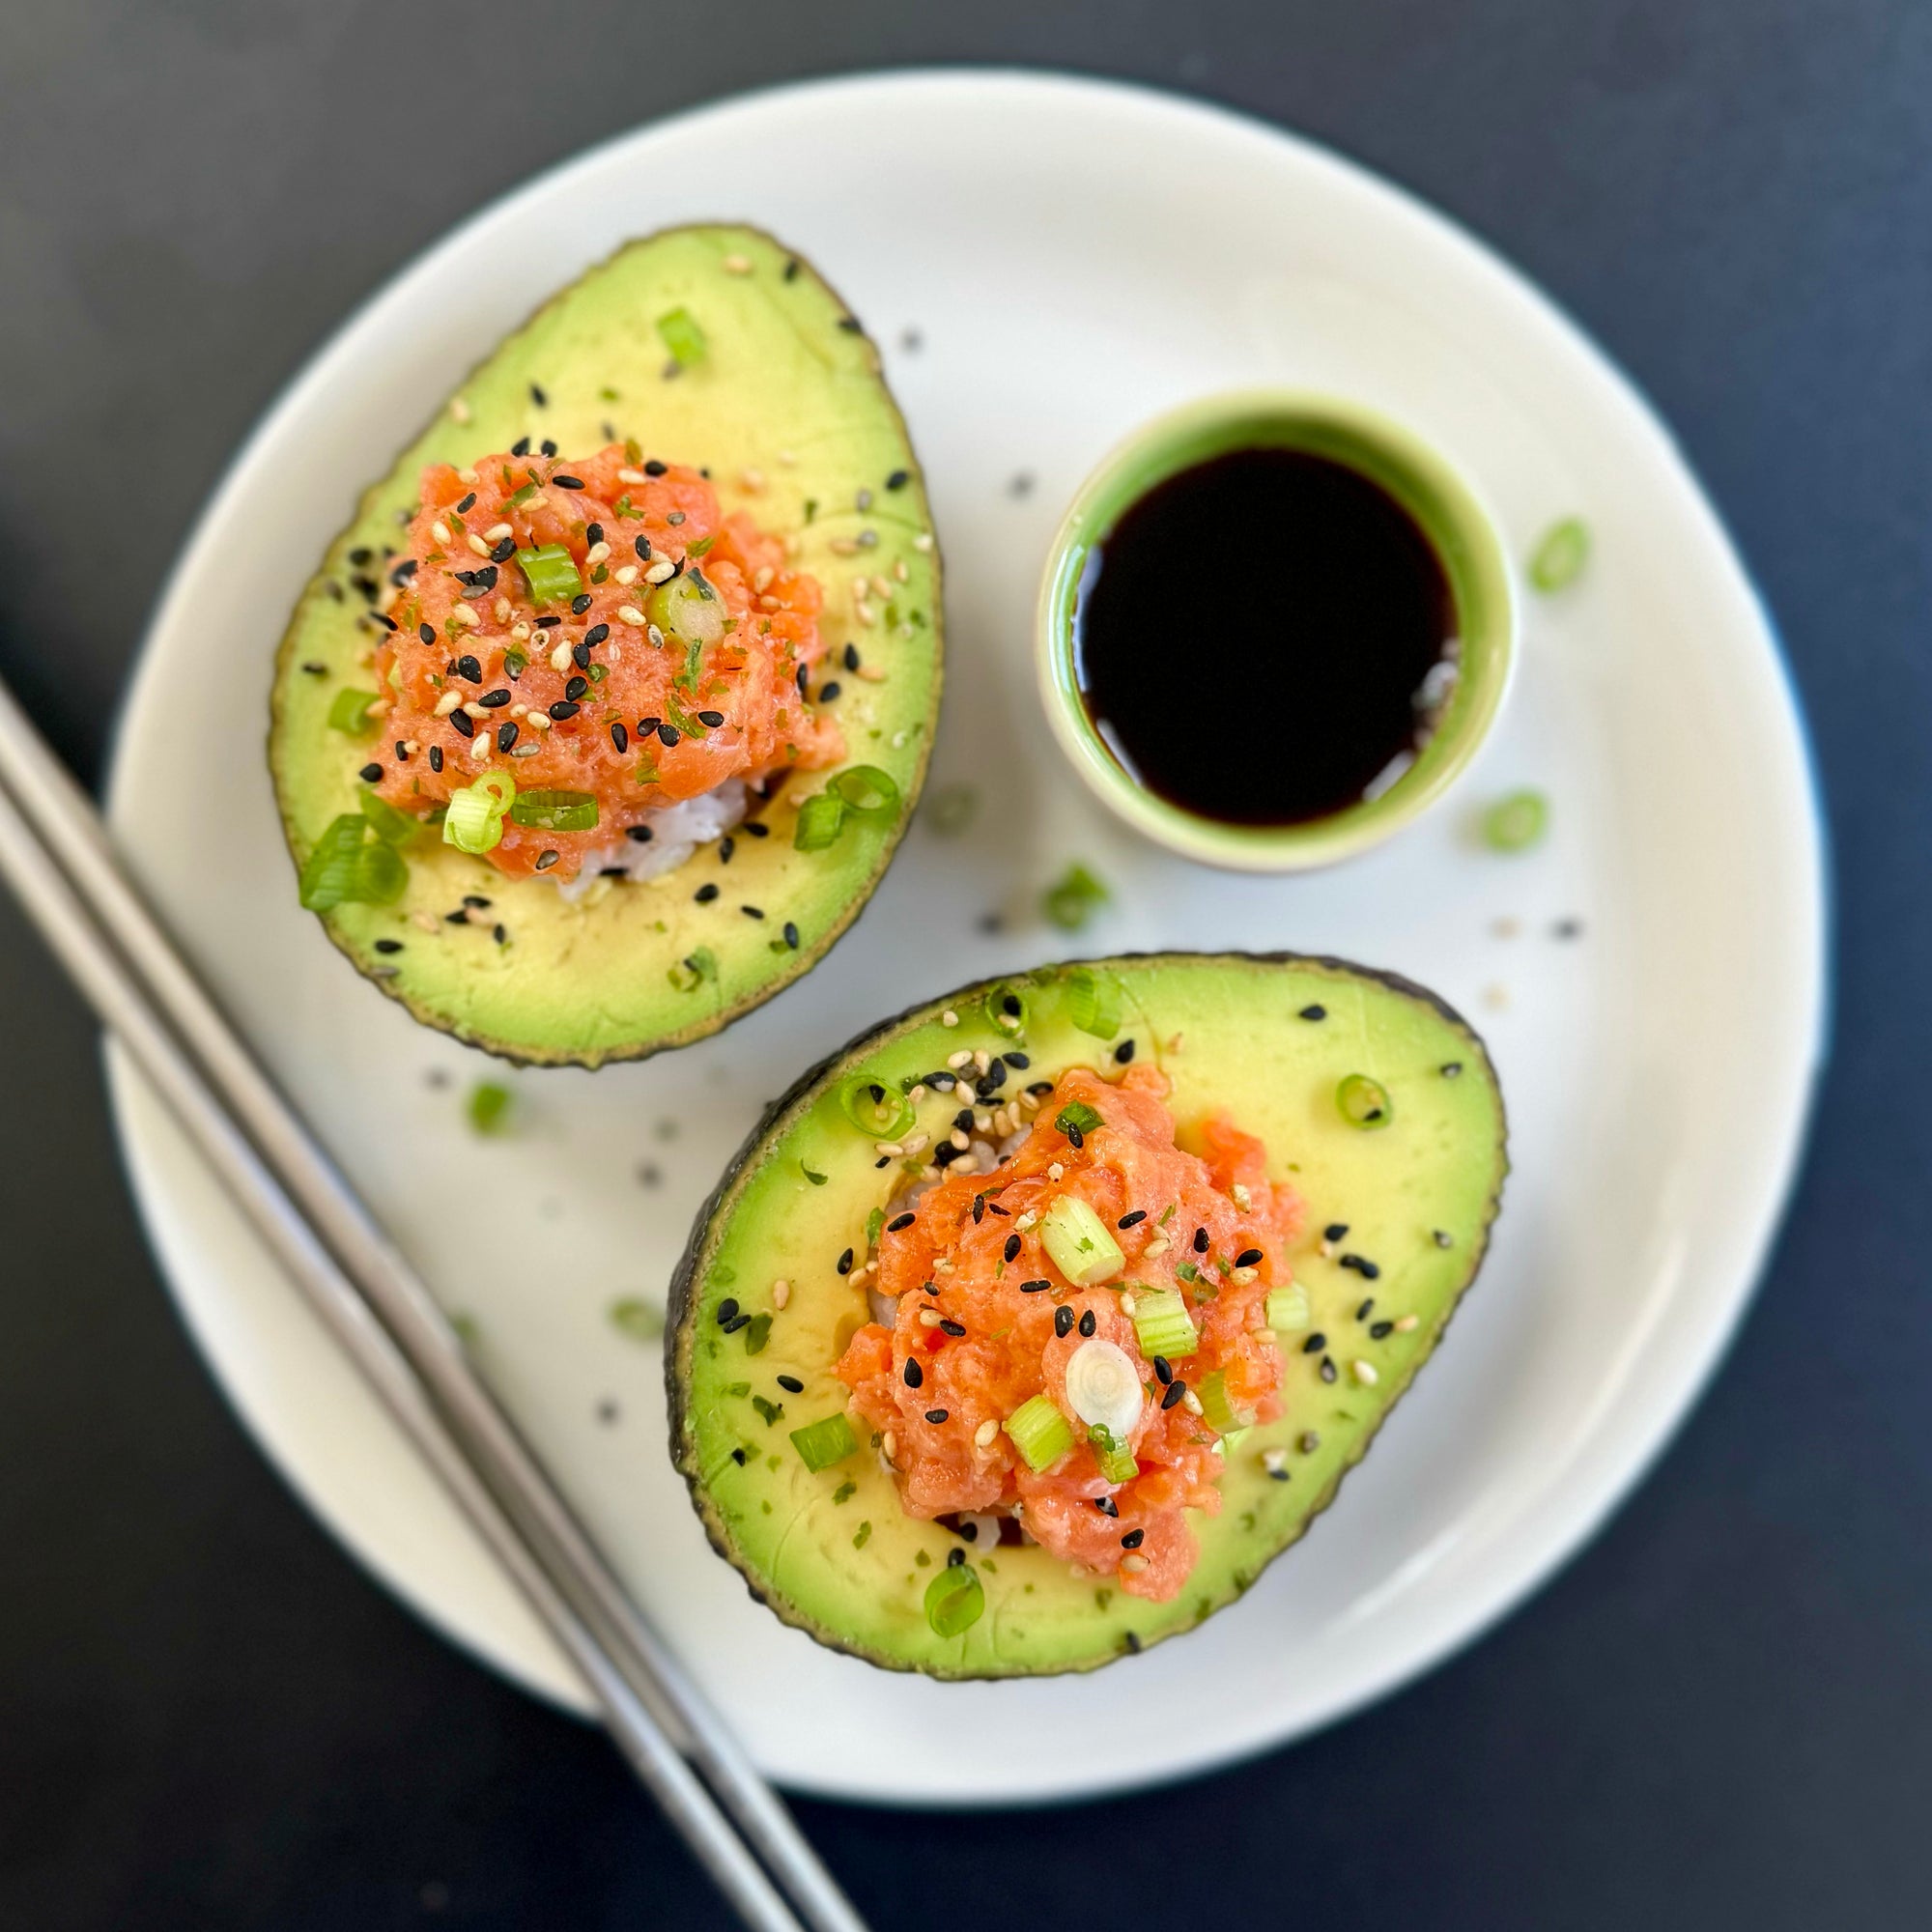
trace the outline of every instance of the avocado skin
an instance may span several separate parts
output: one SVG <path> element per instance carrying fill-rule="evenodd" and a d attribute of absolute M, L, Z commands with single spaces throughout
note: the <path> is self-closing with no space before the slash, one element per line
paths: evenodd
<path fill-rule="evenodd" d="M 689 1017 L 642 1028 L 630 1037 L 595 1042 L 523 1037 L 467 1021 L 440 999 L 419 991 L 392 960 L 372 951 L 375 936 L 415 937 L 400 922 L 413 908 L 439 915 L 466 890 L 483 890 L 528 931 L 562 909 L 548 882 L 508 879 L 478 860 L 445 892 L 417 896 L 417 874 L 462 868 L 463 862 L 423 836 L 403 850 L 412 869 L 412 887 L 395 908 L 346 906 L 319 917 L 329 939 L 359 973 L 421 1022 L 516 1065 L 586 1066 L 645 1058 L 709 1037 L 774 996 L 815 965 L 858 917 L 882 878 L 913 815 L 928 766 L 943 684 L 943 570 L 920 463 L 883 372 L 879 351 L 844 302 L 806 259 L 761 229 L 740 221 L 680 224 L 627 242 L 550 298 L 467 374 L 451 393 L 462 396 L 497 364 L 507 346 L 532 336 L 582 288 L 640 249 L 695 238 L 782 265 L 793 291 L 818 291 L 837 313 L 840 342 L 860 351 L 909 480 L 899 503 L 915 511 L 929 540 L 920 558 L 930 569 L 930 693 L 911 730 L 911 754 L 899 776 L 902 803 L 897 821 L 880 832 L 867 871 L 843 881 L 844 896 L 794 952 L 762 954 L 763 973 L 714 1005 L 696 1005 Z M 350 574 L 345 555 L 397 483 L 394 467 L 367 488 L 299 599 L 276 652 L 268 748 L 285 838 L 298 870 L 310 845 L 299 822 L 304 795 L 289 773 L 290 699 L 301 681 L 297 663 L 312 648 L 303 631 L 310 606 Z M 685 935 L 655 950 L 647 968 L 659 978 L 693 946 L 709 944 L 724 963 L 763 943 L 761 930 Z M 445 402 L 398 456 L 398 463 L 444 419 Z M 716 847 L 700 849 L 673 877 L 707 865 Z M 822 564 L 816 568 L 828 590 L 827 630 L 832 629 L 831 581 Z M 767 904 L 776 926 L 790 913 Z M 335 809 L 354 810 L 351 793 Z M 783 829 L 765 845 L 779 848 Z M 703 450 L 682 452 L 703 463 Z"/>
<path fill-rule="evenodd" d="M 996 1681 L 1016 1675 L 1083 1673 L 1152 1646 L 1134 1641 L 1126 1648 L 1045 1672 L 962 1668 L 912 1661 L 854 1640 L 802 1613 L 781 1594 L 765 1588 L 737 1553 L 698 1465 L 689 1410 L 700 1269 L 716 1224 L 738 1183 L 791 1115 L 835 1069 L 880 1046 L 901 1030 L 949 1007 L 963 1012 L 1011 975 L 965 985 L 937 999 L 921 1000 L 864 1031 L 810 1067 L 767 1107 L 698 1212 L 668 1291 L 665 1344 L 667 1406 L 671 1461 L 684 1477 L 709 1543 L 744 1577 L 750 1597 L 826 1647 L 880 1667 L 955 1681 Z M 1140 952 L 1061 962 L 1035 971 L 1055 972 L 1081 966 L 1102 969 L 1157 967 L 1168 964 L 1270 966 L 1311 969 L 1370 983 L 1430 1008 L 1464 1041 L 1479 1066 L 1492 1067 L 1483 1038 L 1459 1011 L 1435 992 L 1392 970 L 1364 967 L 1335 956 L 1281 952 Z M 1309 1506 L 1295 1534 L 1264 1554 L 1236 1584 L 1235 1596 L 1244 1595 L 1266 1567 L 1292 1548 L 1334 1500 L 1347 1471 L 1357 1464 L 1430 1356 L 1482 1268 L 1508 1172 L 1506 1118 L 1497 1088 L 1499 1125 L 1494 1182 L 1477 1236 L 1466 1250 L 1466 1276 L 1439 1321 L 1429 1351 L 1390 1388 L 1380 1414 Z"/>

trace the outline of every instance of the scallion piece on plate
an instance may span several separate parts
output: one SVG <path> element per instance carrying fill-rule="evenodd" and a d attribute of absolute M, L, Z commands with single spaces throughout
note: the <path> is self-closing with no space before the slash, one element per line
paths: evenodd
<path fill-rule="evenodd" d="M 704 357 L 707 347 L 704 331 L 687 308 L 680 306 L 658 317 L 656 325 L 657 330 L 670 355 L 680 368 L 688 368 Z"/>
<path fill-rule="evenodd" d="M 1548 807 L 1547 798 L 1540 792 L 1525 788 L 1504 797 L 1490 808 L 1482 821 L 1483 841 L 1493 851 L 1516 853 L 1530 849 L 1541 841 L 1548 830 Z"/>
<path fill-rule="evenodd" d="M 939 1637 L 957 1636 L 978 1621 L 984 1611 L 984 1591 L 977 1573 L 971 1564 L 952 1564 L 940 1570 L 927 1585 L 923 1599 L 927 1623 Z"/>
<path fill-rule="evenodd" d="M 900 802 L 899 788 L 889 774 L 872 765 L 858 765 L 839 772 L 832 781 L 832 788 L 843 803 L 849 814 L 866 822 L 890 822 L 897 815 Z"/>
<path fill-rule="evenodd" d="M 422 829 L 423 821 L 412 813 L 391 805 L 366 786 L 360 792 L 362 814 L 380 838 L 390 844 L 403 844 Z"/>
<path fill-rule="evenodd" d="M 789 1434 L 790 1439 L 808 1469 L 814 1472 L 830 1467 L 853 1454 L 860 1445 L 845 1414 L 838 1412 Z"/>
<path fill-rule="evenodd" d="M 1336 1104 L 1344 1120 L 1356 1128 L 1376 1132 L 1388 1126 L 1394 1118 L 1392 1101 L 1385 1088 L 1379 1082 L 1358 1073 L 1346 1076 L 1336 1087 Z"/>
<path fill-rule="evenodd" d="M 595 829 L 599 821 L 598 802 L 594 794 L 569 790 L 535 789 L 519 793 L 509 808 L 508 815 L 516 824 L 548 831 L 574 832 Z"/>
<path fill-rule="evenodd" d="M 1025 1032 L 1030 1013 L 1029 1003 L 1021 982 L 1004 980 L 992 987 L 984 998 L 983 1007 L 988 1021 L 1002 1033 L 1016 1036 Z"/>
<path fill-rule="evenodd" d="M 1578 576 L 1587 561 L 1590 549 L 1590 534 L 1587 525 L 1579 518 L 1572 517 L 1561 520 L 1549 527 L 1540 540 L 1531 557 L 1528 572 L 1532 585 L 1541 592 L 1552 593 L 1565 587 Z"/>
<path fill-rule="evenodd" d="M 374 726 L 368 715 L 369 709 L 379 700 L 376 693 L 345 688 L 334 695 L 327 716 L 327 724 L 330 728 L 354 736 L 366 736 Z"/>
<path fill-rule="evenodd" d="M 839 1105 L 847 1120 L 864 1134 L 874 1140 L 895 1141 L 914 1124 L 916 1114 L 911 1101 L 893 1085 L 862 1075 L 847 1080 L 839 1091 Z"/>
<path fill-rule="evenodd" d="M 1184 1300 L 1177 1290 L 1136 1289 L 1134 1293 L 1135 1311 L 1132 1319 L 1140 1352 L 1150 1361 L 1157 1355 L 1173 1360 L 1192 1356 L 1199 1349 L 1199 1336 Z"/>
<path fill-rule="evenodd" d="M 1127 1352 L 1110 1340 L 1092 1338 L 1083 1341 L 1065 1362 L 1065 1378 L 1066 1401 L 1080 1421 L 1091 1430 L 1099 1428 L 1118 1440 L 1125 1440 L 1139 1417 L 1145 1398 L 1139 1370 Z"/>
<path fill-rule="evenodd" d="M 298 890 L 303 908 L 326 913 L 344 903 L 392 904 L 401 895 L 408 881 L 408 867 L 389 844 L 369 838 L 370 825 L 360 812 L 338 815 L 324 832 L 302 867 Z"/>
<path fill-rule="evenodd" d="M 477 1083 L 470 1092 L 467 1104 L 467 1115 L 470 1125 L 478 1134 L 493 1135 L 503 1131 L 508 1127 L 513 1095 L 508 1088 L 498 1083 L 485 1081 Z"/>
<path fill-rule="evenodd" d="M 1124 1259 L 1122 1249 L 1098 1214 L 1086 1201 L 1070 1193 L 1062 1193 L 1048 1208 L 1040 1225 L 1041 1242 L 1057 1268 L 1077 1287 L 1093 1287 L 1109 1279 L 1122 1268 Z"/>
<path fill-rule="evenodd" d="M 845 803 L 835 793 L 827 791 L 806 799 L 800 807 L 794 837 L 795 849 L 808 852 L 827 849 L 837 841 L 846 813 Z"/>
<path fill-rule="evenodd" d="M 1102 1476 L 1110 1483 L 1118 1485 L 1131 1481 L 1138 1473 L 1138 1463 L 1123 1442 L 1109 1430 L 1097 1425 L 1089 1428 L 1089 1439 Z"/>
<path fill-rule="evenodd" d="M 1292 1283 L 1269 1291 L 1264 1301 L 1264 1318 L 1269 1328 L 1278 1332 L 1294 1332 L 1309 1328 L 1312 1319 L 1312 1312 L 1306 1292 L 1299 1284 Z"/>
<path fill-rule="evenodd" d="M 1109 902 L 1111 895 L 1107 888 L 1083 865 L 1075 863 L 1042 895 L 1042 909 L 1050 922 L 1064 930 L 1073 932 L 1083 928 L 1094 912 Z"/>
<path fill-rule="evenodd" d="M 1041 1393 L 1028 1400 L 1007 1419 L 1004 1429 L 1033 1471 L 1042 1472 L 1070 1451 L 1075 1440 L 1070 1427 L 1055 1402 Z"/>
<path fill-rule="evenodd" d="M 526 579 L 532 601 L 538 605 L 569 602 L 582 593 L 583 586 L 571 554 L 563 545 L 549 545 L 514 553 L 516 559 Z"/>
<path fill-rule="evenodd" d="M 1223 1435 L 1235 1434 L 1252 1425 L 1255 1419 L 1252 1412 L 1236 1405 L 1227 1393 L 1224 1371 L 1214 1370 L 1204 1376 L 1196 1385 L 1204 1415 L 1210 1425 Z"/>
<path fill-rule="evenodd" d="M 700 650 L 724 638 L 728 613 L 716 589 L 695 567 L 652 588 L 645 606 L 646 618 L 662 632 Z M 685 681 L 688 689 L 695 685 L 695 678 L 688 671 Z"/>
<path fill-rule="evenodd" d="M 1092 1106 L 1075 1101 L 1062 1108 L 1055 1118 L 1054 1125 L 1057 1130 L 1079 1144 L 1087 1133 L 1103 1124 L 1102 1118 Z"/>
<path fill-rule="evenodd" d="M 1110 975 L 1083 967 L 1070 972 L 1065 980 L 1068 1016 L 1077 1029 L 1097 1038 L 1112 1039 L 1120 1031 L 1122 1008 L 1122 995 L 1120 983 Z"/>
<path fill-rule="evenodd" d="M 469 785 L 456 790 L 450 797 L 442 830 L 443 841 L 473 856 L 489 852 L 502 839 L 502 819 L 518 797 L 514 780 L 502 772 L 486 772 Z"/>

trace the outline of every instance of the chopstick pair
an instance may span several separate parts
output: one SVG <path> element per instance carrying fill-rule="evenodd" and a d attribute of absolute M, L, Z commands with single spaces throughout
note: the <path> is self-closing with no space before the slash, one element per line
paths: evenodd
<path fill-rule="evenodd" d="M 582 1674 L 616 1745 L 746 1922 L 760 1932 L 867 1932 L 863 1921 L 731 1734 L 648 1626 L 508 1418 L 471 1371 L 457 1338 L 424 1286 L 228 1024 L 121 869 L 98 811 L 0 679 L 0 872 L 100 1020 L 124 1044 L 299 1289 Z"/>

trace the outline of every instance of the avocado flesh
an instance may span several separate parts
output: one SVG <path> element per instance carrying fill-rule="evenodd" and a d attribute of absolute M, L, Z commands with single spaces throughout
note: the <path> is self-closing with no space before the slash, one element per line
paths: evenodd
<path fill-rule="evenodd" d="M 821 789 L 829 774 L 803 774 L 757 813 L 772 825 L 764 839 L 740 837 L 727 869 L 715 844 L 645 885 L 601 881 L 575 906 L 547 880 L 514 879 L 440 842 L 427 828 L 401 848 L 409 866 L 408 890 L 390 906 L 347 904 L 322 916 L 330 938 L 419 1020 L 519 1062 L 596 1064 L 642 1056 L 713 1033 L 810 969 L 858 914 L 891 857 L 919 795 L 942 678 L 939 565 L 921 474 L 872 346 L 810 267 L 763 233 L 738 225 L 672 229 L 630 244 L 554 298 L 461 384 L 329 548 L 280 645 L 270 753 L 286 834 L 298 868 L 335 815 L 358 810 L 357 770 L 380 741 L 347 736 L 327 724 L 330 702 L 343 688 L 369 689 L 377 624 L 355 580 L 385 582 L 383 554 L 417 499 L 422 469 L 553 440 L 566 457 L 632 436 L 648 455 L 708 469 L 724 511 L 745 510 L 767 531 L 800 539 L 797 564 L 824 587 L 828 674 L 838 677 L 848 762 L 875 765 L 891 774 L 902 799 L 895 821 L 846 824 L 837 844 L 800 854 L 791 847 L 797 799 Z M 682 307 L 700 325 L 703 357 L 673 376 L 657 319 Z M 828 670 L 849 640 L 886 678 L 876 682 Z M 851 586 L 861 570 L 895 587 L 860 610 Z M 468 923 L 444 917 L 473 894 L 492 902 Z M 697 976 L 681 963 L 706 948 L 716 972 Z M 721 893 L 705 906 L 693 895 L 708 881 Z M 402 951 L 380 954 L 377 941 L 403 941 Z"/>
<path fill-rule="evenodd" d="M 957 1679 L 1085 1671 L 1194 1625 L 1242 1593 L 1326 1504 L 1435 1346 L 1484 1254 L 1506 1169 L 1506 1122 L 1496 1078 L 1480 1039 L 1455 1012 L 1410 982 L 1325 958 L 1163 953 L 1092 962 L 1116 976 L 1125 995 L 1119 1036 L 1099 1040 L 1073 1025 L 1065 968 L 1033 975 L 1023 1039 L 997 1031 L 984 1010 L 985 986 L 970 987 L 881 1025 L 803 1077 L 750 1139 L 699 1218 L 672 1287 L 667 1344 L 672 1451 L 713 1542 L 781 1619 L 874 1663 Z M 937 1636 L 923 1615 L 923 1589 L 960 1540 L 941 1525 L 909 1518 L 862 1429 L 857 1453 L 814 1474 L 790 1443 L 789 1431 L 843 1410 L 847 1392 L 831 1368 L 868 1312 L 864 1293 L 836 1272 L 841 1250 L 867 1253 L 866 1222 L 906 1180 L 843 1116 L 838 1090 L 857 1072 L 896 1089 L 962 1049 L 1022 1043 L 1032 1064 L 1012 1083 L 1052 1079 L 1072 1064 L 1112 1070 L 1122 1038 L 1168 1073 L 1179 1131 L 1218 1107 L 1265 1143 L 1271 1179 L 1291 1180 L 1307 1204 L 1307 1225 L 1289 1257 L 1313 1309 L 1310 1329 L 1285 1336 L 1284 1416 L 1229 1442 L 1219 1515 L 1189 1514 L 1201 1555 L 1179 1598 L 1158 1605 L 1125 1595 L 1111 1577 L 1073 1578 L 1067 1566 L 1032 1545 L 967 1551 L 985 1590 L 985 1613 L 960 1635 Z M 1337 1083 L 1358 1072 L 1381 1082 L 1393 1101 L 1391 1124 L 1368 1131 L 1346 1123 L 1335 1103 Z M 940 1139 L 960 1100 L 937 1094 L 921 1105 L 919 1126 Z M 1374 1341 L 1355 1310 L 1373 1295 L 1373 1321 L 1417 1316 L 1414 1329 Z M 755 1320 L 727 1336 L 716 1317 L 726 1295 Z M 792 1285 L 787 1307 L 764 1323 L 776 1279 Z M 1374 1281 L 1340 1264 L 1343 1254 L 1369 1258 L 1380 1271 Z M 1337 1222 L 1350 1232 L 1324 1256 L 1323 1229 Z M 1268 1450 L 1285 1451 L 1285 1482 L 1264 1465 Z M 1305 1354 L 1299 1344 L 1319 1331 L 1327 1349 Z M 1354 1378 L 1356 1360 L 1375 1368 L 1373 1386 Z M 1337 1364 L 1334 1383 L 1321 1379 L 1323 1353 Z M 769 1422 L 752 1398 L 783 1406 Z M 779 1375 L 803 1381 L 804 1393 L 783 1392 Z"/>

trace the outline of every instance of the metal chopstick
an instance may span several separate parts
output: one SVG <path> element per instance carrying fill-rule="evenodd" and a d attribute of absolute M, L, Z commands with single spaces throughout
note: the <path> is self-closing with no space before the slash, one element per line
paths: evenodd
<path fill-rule="evenodd" d="M 119 868 L 94 808 L 0 681 L 0 865 L 104 1022 L 121 1034 L 231 1189 L 584 1673 L 620 1746 L 753 1925 L 797 1926 L 748 1858 L 665 1735 L 681 1742 L 815 1932 L 864 1932 L 863 1924 L 769 1787 L 638 1612 L 509 1421 L 471 1373 L 459 1344 L 423 1287 L 226 1024 Z"/>

